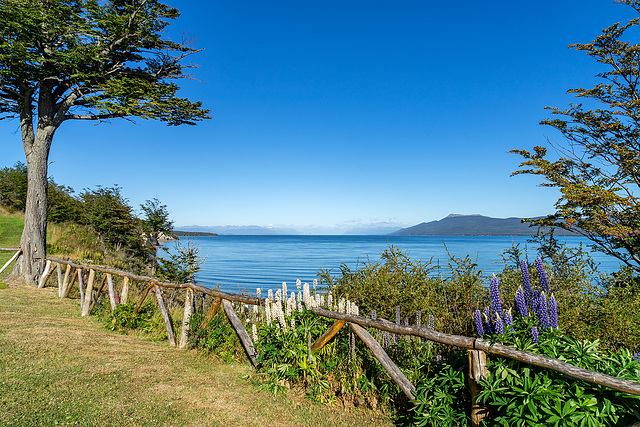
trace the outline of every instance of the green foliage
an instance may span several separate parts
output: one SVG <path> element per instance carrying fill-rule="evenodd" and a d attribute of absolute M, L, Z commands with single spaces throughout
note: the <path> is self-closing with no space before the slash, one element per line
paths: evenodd
<path fill-rule="evenodd" d="M 423 316 L 434 315 L 437 329 L 443 332 L 462 334 L 473 332 L 471 321 L 473 310 L 487 299 L 488 295 L 484 286 L 482 273 L 470 258 L 451 258 L 449 264 L 443 267 L 432 262 L 412 261 L 408 255 L 395 247 L 391 246 L 381 254 L 381 262 L 367 261 L 353 271 L 344 264 L 340 266 L 340 276 L 332 277 L 328 271 L 321 271 L 322 281 L 338 296 L 345 296 L 357 303 L 364 314 L 376 311 L 378 317 L 396 321 L 396 307 L 400 307 L 400 320 L 407 318 L 411 324 L 416 324 L 416 312 L 421 311 Z"/>
<path fill-rule="evenodd" d="M 200 329 L 201 323 L 205 320 L 205 316 L 201 312 L 197 312 L 192 315 L 190 319 L 189 345 L 198 349 L 204 354 L 212 354 L 227 362 L 235 360 L 240 361 L 246 360 L 243 349 L 238 339 L 235 331 L 228 321 L 223 310 L 219 309 L 215 316 Z"/>
<path fill-rule="evenodd" d="M 122 249 L 136 255 L 144 252 L 139 227 L 139 221 L 135 216 L 132 208 L 126 199 L 122 196 L 120 187 L 116 186 L 109 188 L 99 186 L 93 190 L 86 189 L 79 195 L 83 205 L 82 221 L 95 230 L 105 242 L 118 249 Z"/>
<path fill-rule="evenodd" d="M 470 420 L 469 414 L 470 410 L 470 397 L 465 378 L 469 368 L 466 352 L 454 352 L 447 358 L 437 363 L 433 364 L 416 385 L 417 393 L 414 401 L 415 405 L 411 410 L 413 414 L 412 424 L 418 426 L 459 426 L 468 425 Z"/>
<path fill-rule="evenodd" d="M 558 130 L 566 140 L 565 146 L 555 146 L 560 155 L 557 160 L 548 160 L 546 147 L 535 147 L 533 153 L 523 150 L 512 150 L 524 157 L 523 168 L 513 174 L 534 174 L 544 177 L 543 186 L 558 187 L 562 195 L 556 204 L 556 214 L 535 222 L 541 224 L 553 224 L 585 236 L 591 240 L 595 249 L 616 257 L 635 270 L 636 274 L 640 271 L 640 208 L 637 195 L 640 188 L 640 149 L 637 142 L 640 129 L 640 114 L 637 104 L 639 94 L 637 82 L 640 58 L 637 54 L 640 45 L 622 41 L 627 31 L 636 31 L 640 21 L 637 17 L 624 24 L 617 23 L 607 28 L 592 43 L 571 45 L 605 66 L 605 70 L 597 76 L 604 81 L 589 89 L 580 88 L 568 90 L 578 98 L 586 100 L 597 108 L 588 111 L 580 104 L 572 104 L 565 110 L 550 107 L 552 114 L 562 118 L 548 119 L 541 122 Z M 619 2 L 630 6 L 640 14 L 640 0 L 622 0 Z"/>
<path fill-rule="evenodd" d="M 0 113 L 6 116 L 31 114 L 35 103 L 41 103 L 40 112 L 50 111 L 49 115 L 39 117 L 56 127 L 68 119 L 93 120 L 134 116 L 165 121 L 170 125 L 189 124 L 207 117 L 208 111 L 201 108 L 201 103 L 177 97 L 178 87 L 171 80 L 184 77 L 182 60 L 197 50 L 164 37 L 164 29 L 171 19 L 179 17 L 178 10 L 156 1 L 132 2 L 106 1 L 68 1 L 58 0 L 45 3 L 31 1 L 9 0 L 0 3 L 0 19 L 3 23 L 0 40 Z"/>
<path fill-rule="evenodd" d="M 492 356 L 489 360 L 489 377 L 481 381 L 482 390 L 478 398 L 489 407 L 495 424 L 507 426 L 516 425 L 541 426 L 553 425 L 564 426 L 579 426 L 628 425 L 640 419 L 640 398 L 604 387 L 572 379 L 556 372 L 536 367 L 498 356 Z M 560 359 L 577 366 L 637 382 L 640 375 L 640 365 L 626 349 L 619 354 L 607 354 L 599 350 L 598 341 L 576 340 L 556 331 L 546 331 L 541 334 L 538 345 L 521 336 L 507 334 L 503 341 L 524 350 Z"/>
<path fill-rule="evenodd" d="M 27 169 L 25 164 L 18 162 L 12 168 L 6 167 L 0 170 L 0 206 L 10 211 L 14 211 L 23 212 L 25 208 L 27 191 Z"/>
<path fill-rule="evenodd" d="M 12 212 L 24 212 L 27 198 L 27 168 L 25 164 L 18 162 L 12 168 L 6 167 L 0 170 L 0 206 Z M 79 214 L 79 203 L 72 195 L 74 190 L 69 187 L 57 184 L 52 178 L 49 178 L 47 190 L 48 207 L 47 212 L 47 219 L 51 222 L 60 223 L 75 220 Z"/>
<path fill-rule="evenodd" d="M 168 281 L 176 283 L 183 283 L 194 282 L 194 277 L 200 270 L 204 259 L 199 254 L 199 247 L 190 240 L 187 240 L 187 243 L 177 242 L 173 253 L 169 253 L 169 259 L 160 258 L 161 262 L 157 274 L 161 277 Z"/>

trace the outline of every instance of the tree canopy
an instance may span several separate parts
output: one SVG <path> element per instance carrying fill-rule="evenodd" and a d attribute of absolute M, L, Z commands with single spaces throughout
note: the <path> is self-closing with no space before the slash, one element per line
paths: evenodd
<path fill-rule="evenodd" d="M 179 87 L 170 79 L 186 77 L 182 60 L 198 50 L 162 37 L 168 20 L 179 17 L 178 10 L 153 0 L 104 1 L 88 0 L 67 1 L 5 0 L 0 5 L 0 89 L 0 113 L 4 117 L 20 117 L 23 136 L 33 133 L 33 121 L 37 119 L 39 128 L 45 125 L 57 127 L 66 120 L 99 120 L 132 116 L 162 120 L 171 125 L 190 124 L 207 117 L 207 110 L 201 108 L 201 103 L 175 96 Z M 38 109 L 38 118 L 33 116 Z"/>
<path fill-rule="evenodd" d="M 618 258 L 637 273 L 640 272 L 640 206 L 639 201 L 640 177 L 640 45 L 622 40 L 631 30 L 640 28 L 640 17 L 635 17 L 625 24 L 616 23 L 603 30 L 602 34 L 590 43 L 568 46 L 585 53 L 606 67 L 597 76 L 601 81 L 591 88 L 578 88 L 567 91 L 589 105 L 572 104 L 566 109 L 547 107 L 554 116 L 541 122 L 558 130 L 564 137 L 564 144 L 550 143 L 559 155 L 557 161 L 547 158 L 547 147 L 535 146 L 533 153 L 526 150 L 512 150 L 526 158 L 516 173 L 541 175 L 546 181 L 540 185 L 560 188 L 561 195 L 554 214 L 535 222 L 554 225 L 573 231 L 590 239 L 594 248 Z M 640 15 L 640 0 L 624 0 L 619 2 L 630 6 Z"/>

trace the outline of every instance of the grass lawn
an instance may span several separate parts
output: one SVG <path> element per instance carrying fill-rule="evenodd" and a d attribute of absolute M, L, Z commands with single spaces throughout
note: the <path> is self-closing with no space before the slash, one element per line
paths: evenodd
<path fill-rule="evenodd" d="M 108 331 L 94 318 L 80 318 L 78 300 L 58 299 L 54 288 L 39 289 L 13 286 L 0 290 L 0 425 L 23 426 L 47 425 L 126 426 L 286 426 L 392 425 L 383 415 L 368 410 L 317 405 L 295 395 L 273 395 L 259 390 L 246 376 L 252 372 L 250 365 L 222 363 L 194 352 L 169 348 L 166 342 L 153 342 L 141 336 L 123 335 Z"/>

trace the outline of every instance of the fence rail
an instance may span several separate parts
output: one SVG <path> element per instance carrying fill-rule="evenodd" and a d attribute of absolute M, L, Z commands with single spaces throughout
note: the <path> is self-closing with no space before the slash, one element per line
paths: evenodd
<path fill-rule="evenodd" d="M 226 315 L 237 334 L 252 364 L 257 367 L 257 353 L 251 338 L 238 318 L 230 302 L 239 302 L 252 305 L 263 305 L 266 299 L 210 289 L 191 283 L 180 284 L 165 282 L 153 277 L 143 276 L 102 266 L 77 264 L 71 261 L 48 256 L 45 269 L 39 281 L 39 288 L 44 287 L 55 268 L 57 272 L 58 292 L 60 298 L 67 297 L 77 277 L 83 316 L 89 316 L 96 300 L 102 294 L 106 281 L 112 311 L 116 309 L 115 286 L 111 276 L 122 276 L 121 303 L 126 303 L 130 281 L 148 284 L 138 301 L 134 314 L 139 310 L 149 293 L 153 290 L 166 327 L 170 345 L 185 348 L 195 291 L 215 298 L 200 328 L 211 319 L 221 305 Z M 468 350 L 470 362 L 469 380 L 472 397 L 472 426 L 480 425 L 487 412 L 477 404 L 476 398 L 478 390 L 477 380 L 487 376 L 486 353 L 504 356 L 528 364 L 559 372 L 570 377 L 610 388 L 640 397 L 640 383 L 619 378 L 575 366 L 563 361 L 477 338 L 441 333 L 425 327 L 400 325 L 383 319 L 378 320 L 317 308 L 308 309 L 319 316 L 335 320 L 333 326 L 314 342 L 309 351 L 320 350 L 346 323 L 366 345 L 407 397 L 414 400 L 416 388 L 393 362 L 380 345 L 367 331 L 367 327 L 402 335 L 414 336 Z M 162 288 L 173 289 L 183 289 L 187 292 L 180 339 L 177 344 L 162 292 Z M 104 273 L 101 282 L 94 293 L 94 284 L 96 272 Z M 83 283 L 83 270 L 89 270 L 87 283 Z M 66 272 L 62 274 L 62 265 L 66 265 Z M 71 269 L 77 269 L 72 275 Z"/>

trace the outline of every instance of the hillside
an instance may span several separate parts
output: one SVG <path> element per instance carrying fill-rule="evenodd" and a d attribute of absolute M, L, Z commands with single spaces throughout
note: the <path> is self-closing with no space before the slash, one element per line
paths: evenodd
<path fill-rule="evenodd" d="M 530 236 L 536 233 L 538 227 L 530 227 L 529 224 L 522 223 L 522 218 L 493 218 L 480 215 L 460 215 L 452 214 L 442 219 L 430 222 L 426 222 L 397 231 L 392 235 L 461 235 L 494 236 Z M 554 234 L 558 236 L 570 236 L 574 234 L 561 229 L 555 229 Z"/>

